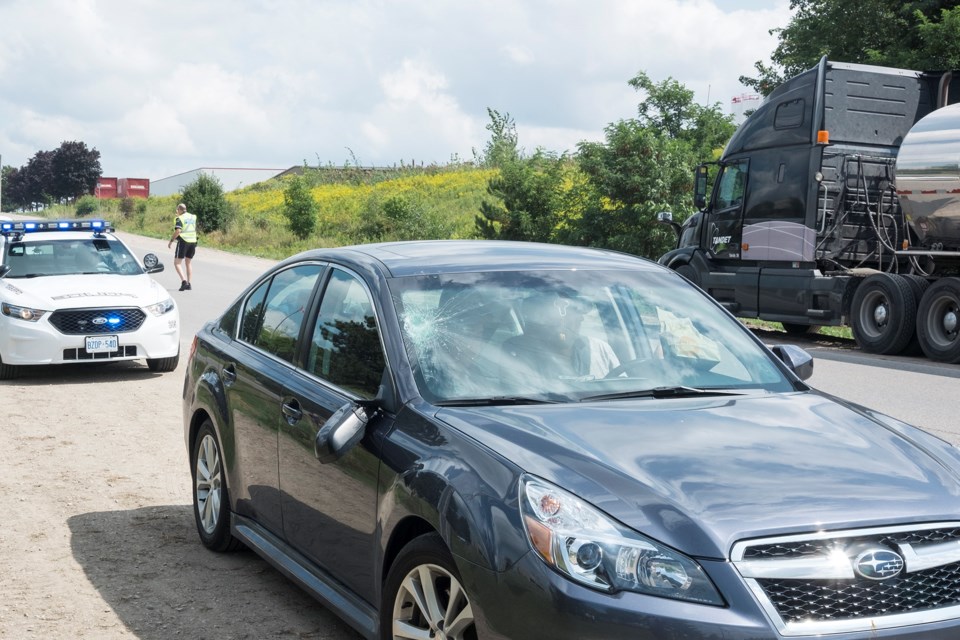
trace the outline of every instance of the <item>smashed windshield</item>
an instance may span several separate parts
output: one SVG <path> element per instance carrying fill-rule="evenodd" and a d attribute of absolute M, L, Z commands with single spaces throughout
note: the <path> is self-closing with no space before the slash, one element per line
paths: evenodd
<path fill-rule="evenodd" d="M 794 387 L 740 324 L 722 312 L 701 293 L 669 274 L 646 271 L 570 271 L 464 273 L 397 278 L 390 285 L 401 322 L 404 341 L 423 396 L 434 402 L 483 399 L 573 401 L 669 388 L 786 391 Z"/>
<path fill-rule="evenodd" d="M 142 269 L 128 249 L 119 241 L 103 238 L 61 239 L 10 242 L 6 246 L 3 258 L 3 263 L 10 266 L 10 271 L 6 274 L 5 278 L 24 278 L 44 276 L 83 274 L 110 274 L 133 275 L 144 273 Z"/>

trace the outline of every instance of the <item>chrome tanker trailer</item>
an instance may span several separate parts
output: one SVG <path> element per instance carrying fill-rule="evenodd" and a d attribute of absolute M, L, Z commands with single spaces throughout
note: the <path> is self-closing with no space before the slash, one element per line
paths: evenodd
<path fill-rule="evenodd" d="M 823 58 L 817 66 L 779 86 L 735 132 L 719 161 L 697 167 L 694 195 L 698 211 L 679 226 L 661 214 L 678 232 L 678 246 L 659 259 L 703 288 L 736 315 L 781 322 L 788 332 L 801 332 L 817 326 L 849 324 L 861 349 L 876 353 L 922 352 L 939 361 L 960 363 L 960 106 L 960 73 L 915 71 L 831 62 Z M 712 190 L 706 192 L 713 172 Z"/>

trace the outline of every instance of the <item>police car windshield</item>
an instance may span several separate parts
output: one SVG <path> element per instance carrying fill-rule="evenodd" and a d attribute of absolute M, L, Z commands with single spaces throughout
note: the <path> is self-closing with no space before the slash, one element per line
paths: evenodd
<path fill-rule="evenodd" d="M 136 275 L 144 272 L 135 258 L 123 244 L 115 240 L 93 237 L 80 239 L 28 239 L 8 243 L 3 253 L 3 263 L 11 268 L 4 278 L 28 278 L 44 276 L 87 274 L 105 274 Z"/>

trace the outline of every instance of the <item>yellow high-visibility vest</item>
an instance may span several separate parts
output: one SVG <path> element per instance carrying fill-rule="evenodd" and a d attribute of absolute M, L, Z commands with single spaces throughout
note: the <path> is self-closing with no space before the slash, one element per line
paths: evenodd
<path fill-rule="evenodd" d="M 197 243 L 197 238 L 196 223 L 197 217 L 193 214 L 185 212 L 177 217 L 175 226 L 181 229 L 180 234 L 184 241 L 190 243 Z"/>

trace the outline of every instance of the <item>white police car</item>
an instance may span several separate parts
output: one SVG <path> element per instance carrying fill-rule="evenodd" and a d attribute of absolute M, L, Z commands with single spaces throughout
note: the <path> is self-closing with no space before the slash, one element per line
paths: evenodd
<path fill-rule="evenodd" d="M 102 220 L 45 220 L 13 221 L 0 219 L 0 379 L 13 379 L 25 371 L 23 365 L 39 365 L 144 359 L 151 371 L 174 371 L 179 361 L 180 327 L 178 308 L 168 292 L 148 275 L 164 270 L 155 254 L 146 254 L 141 265 L 134 254 L 113 232 L 108 223 Z"/>

